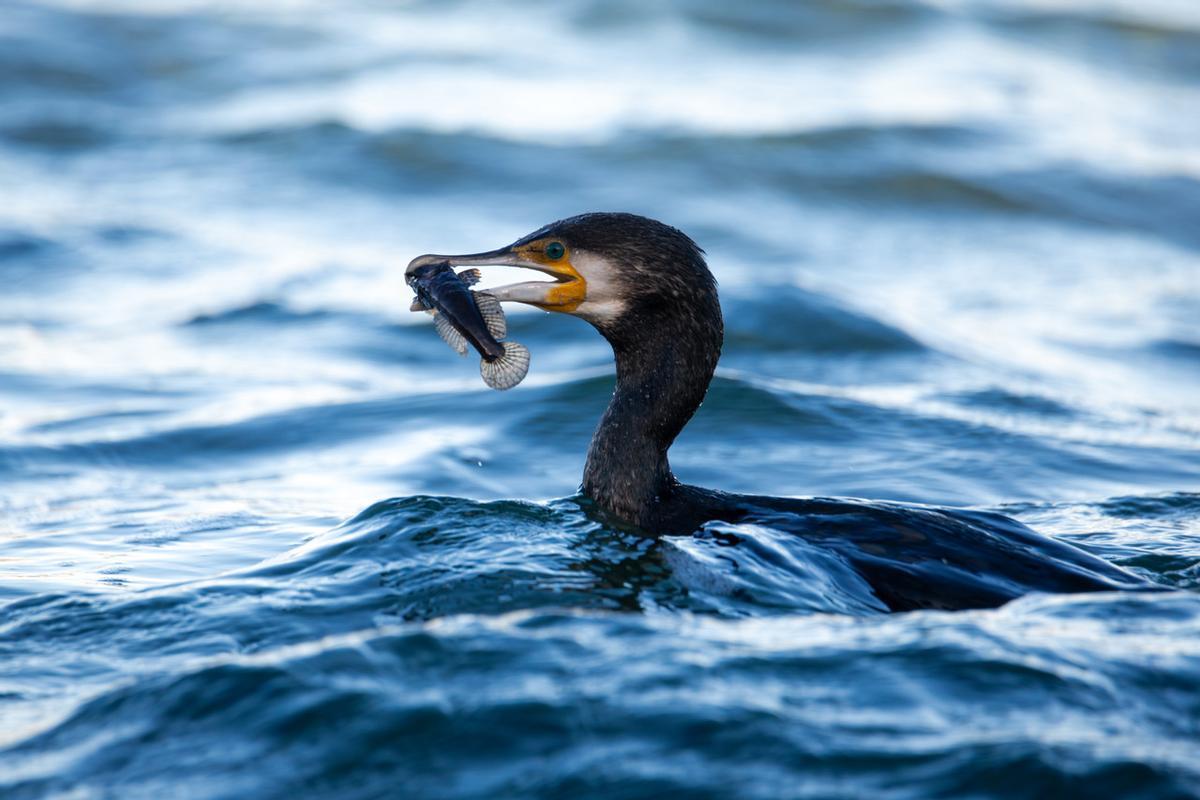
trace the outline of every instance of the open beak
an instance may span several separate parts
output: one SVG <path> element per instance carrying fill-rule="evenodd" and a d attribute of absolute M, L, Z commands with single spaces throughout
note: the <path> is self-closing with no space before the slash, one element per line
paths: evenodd
<path fill-rule="evenodd" d="M 534 270 L 550 276 L 554 281 L 532 281 L 510 284 L 486 290 L 499 300 L 517 302 L 533 305 L 545 310 L 569 313 L 575 310 L 586 296 L 586 281 L 574 268 L 568 259 L 552 262 L 536 261 L 532 253 L 526 254 L 509 247 L 482 253 L 461 255 L 447 255 L 429 254 L 418 256 L 410 262 L 406 270 L 406 277 L 419 267 L 429 264 L 447 262 L 453 267 L 507 266 Z"/>

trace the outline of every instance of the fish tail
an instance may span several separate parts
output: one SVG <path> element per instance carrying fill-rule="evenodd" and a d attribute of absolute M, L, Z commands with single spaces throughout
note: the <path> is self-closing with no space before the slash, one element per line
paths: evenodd
<path fill-rule="evenodd" d="M 484 381 L 491 388 L 502 391 L 515 387 L 525 378 L 530 365 L 530 352 L 525 346 L 513 341 L 501 342 L 505 354 L 493 360 L 481 360 L 480 371 Z"/>

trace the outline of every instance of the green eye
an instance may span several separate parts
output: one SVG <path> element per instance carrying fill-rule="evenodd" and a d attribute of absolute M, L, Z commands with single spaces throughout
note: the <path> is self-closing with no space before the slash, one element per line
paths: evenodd
<path fill-rule="evenodd" d="M 563 257 L 565 253 L 565 248 L 563 244 L 559 242 L 550 242 L 545 248 L 545 256 L 551 260 L 557 260 Z"/>

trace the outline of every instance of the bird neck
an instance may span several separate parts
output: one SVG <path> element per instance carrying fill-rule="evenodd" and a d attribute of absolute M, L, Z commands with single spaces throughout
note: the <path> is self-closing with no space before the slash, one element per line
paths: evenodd
<path fill-rule="evenodd" d="M 643 309 L 623 316 L 619 330 L 601 331 L 613 346 L 617 375 L 613 397 L 596 430 L 588 453 L 582 488 L 604 511 L 625 522 L 653 530 L 657 516 L 677 485 L 668 463 L 667 450 L 702 402 L 719 357 L 723 332 L 721 315 L 714 291 L 710 301 L 680 312 L 662 308 Z"/>

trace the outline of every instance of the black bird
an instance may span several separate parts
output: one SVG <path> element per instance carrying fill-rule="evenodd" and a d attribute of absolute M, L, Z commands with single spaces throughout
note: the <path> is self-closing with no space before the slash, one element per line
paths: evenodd
<path fill-rule="evenodd" d="M 688 533 L 711 521 L 757 523 L 788 531 L 841 555 L 866 579 L 879 599 L 892 610 L 991 608 L 1033 591 L 1057 593 L 1152 588 L 1146 581 L 1076 547 L 1044 537 L 1012 519 L 993 513 L 849 499 L 772 497 L 730 494 L 681 484 L 669 470 L 668 449 L 703 400 L 720 355 L 724 328 L 716 284 L 699 247 L 685 233 L 658 221 L 627 213 L 589 213 L 552 223 L 496 251 L 466 255 L 422 255 L 409 263 L 409 274 L 427 264 L 445 261 L 454 266 L 504 265 L 538 270 L 556 280 L 518 283 L 490 290 L 497 298 L 579 316 L 593 325 L 613 346 L 617 376 L 614 395 L 591 441 L 581 489 L 608 518 L 653 533 Z"/>

